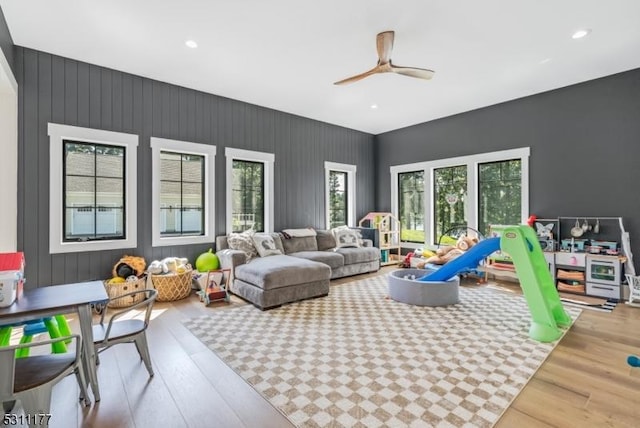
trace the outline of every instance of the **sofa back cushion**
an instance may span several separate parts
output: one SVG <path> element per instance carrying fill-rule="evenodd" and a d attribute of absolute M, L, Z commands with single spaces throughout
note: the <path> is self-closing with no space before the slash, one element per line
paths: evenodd
<path fill-rule="evenodd" d="M 222 250 L 229 249 L 229 247 L 226 235 L 220 235 L 216 237 L 216 252 Z"/>
<path fill-rule="evenodd" d="M 294 237 L 286 238 L 282 239 L 282 244 L 284 248 L 285 254 L 287 254 L 304 251 L 318 251 L 318 246 L 316 236 L 310 236 L 306 237 Z"/>
<path fill-rule="evenodd" d="M 344 228 L 340 227 L 332 230 L 336 241 L 337 248 L 354 247 L 359 247 L 362 245 L 360 244 L 361 238 L 360 231 L 348 228 Z"/>
<path fill-rule="evenodd" d="M 327 230 L 316 230 L 317 234 L 316 236 L 317 240 L 317 246 L 319 251 L 324 251 L 336 248 L 336 241 L 331 231 Z"/>
<path fill-rule="evenodd" d="M 235 250 L 243 251 L 246 256 L 246 262 L 249 262 L 250 260 L 258 255 L 258 253 L 255 247 L 252 239 L 255 232 L 252 230 L 248 230 L 241 233 L 230 233 L 227 237 L 227 242 L 230 249 Z"/>
<path fill-rule="evenodd" d="M 273 255 L 280 255 L 284 254 L 284 248 L 283 250 L 279 234 L 271 233 L 255 233 L 252 238 L 254 245 L 260 257 L 265 257 Z"/>

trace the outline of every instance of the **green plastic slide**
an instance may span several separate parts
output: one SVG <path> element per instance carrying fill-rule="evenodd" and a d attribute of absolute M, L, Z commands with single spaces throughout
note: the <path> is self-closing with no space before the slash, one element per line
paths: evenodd
<path fill-rule="evenodd" d="M 571 319 L 562 305 L 552 277 L 537 238 L 535 231 L 529 226 L 523 225 L 505 228 L 501 238 L 500 248 L 510 256 L 513 261 L 523 292 L 531 313 L 532 319 L 529 335 L 532 339 L 542 342 L 551 342 L 561 337 L 562 332 L 558 327 L 570 327 Z"/>

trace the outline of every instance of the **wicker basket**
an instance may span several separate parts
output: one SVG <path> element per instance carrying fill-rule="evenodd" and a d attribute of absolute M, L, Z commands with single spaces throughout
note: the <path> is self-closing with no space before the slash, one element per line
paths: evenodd
<path fill-rule="evenodd" d="M 192 274 L 192 270 L 190 269 L 182 273 L 159 275 L 151 275 L 152 282 L 154 287 L 158 292 L 156 300 L 159 301 L 173 301 L 182 299 L 187 297 L 191 294 Z"/>
<path fill-rule="evenodd" d="M 142 275 L 136 282 L 130 281 L 119 283 L 115 283 L 111 284 L 106 281 L 104 283 L 105 288 L 110 299 L 114 299 L 130 292 L 140 290 L 144 290 L 146 287 L 146 277 Z M 111 308 L 122 308 L 131 306 L 143 300 L 145 296 L 143 292 L 138 294 L 124 298 L 110 301 L 107 306 Z"/>

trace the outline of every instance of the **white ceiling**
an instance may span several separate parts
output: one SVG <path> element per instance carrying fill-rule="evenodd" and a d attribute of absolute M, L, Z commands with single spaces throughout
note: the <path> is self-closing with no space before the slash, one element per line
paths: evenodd
<path fill-rule="evenodd" d="M 635 68 L 640 67 L 640 0 L 483 0 L 120 0 L 98 1 L 76 0 L 0 0 L 15 44 L 239 100 L 375 134 Z M 375 35 L 383 30 L 394 30 L 396 34 L 392 59 L 396 65 L 435 69 L 436 75 L 430 82 L 389 73 L 373 76 L 351 85 L 335 86 L 333 82 L 370 69 L 376 64 Z M 587 38 L 572 40 L 571 34 L 582 27 L 594 30 Z M 191 50 L 185 46 L 186 39 L 194 39 L 200 47 Z"/>

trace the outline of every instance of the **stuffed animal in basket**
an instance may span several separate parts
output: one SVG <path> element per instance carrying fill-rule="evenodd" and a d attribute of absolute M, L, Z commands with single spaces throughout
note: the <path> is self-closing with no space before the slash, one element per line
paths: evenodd
<path fill-rule="evenodd" d="M 463 234 L 457 241 L 455 246 L 446 246 L 436 250 L 436 255 L 428 258 L 425 262 L 435 264 L 442 265 L 459 256 L 468 250 L 478 242 L 477 237 L 469 237 Z"/>
<path fill-rule="evenodd" d="M 126 279 L 132 276 L 141 277 L 145 271 L 146 263 L 143 257 L 125 255 L 113 266 L 112 274 L 114 278 L 118 277 Z"/>
<path fill-rule="evenodd" d="M 168 257 L 160 261 L 154 260 L 149 266 L 148 271 L 152 274 L 180 273 L 182 273 L 189 269 L 188 262 L 187 258 L 172 257 Z"/>

